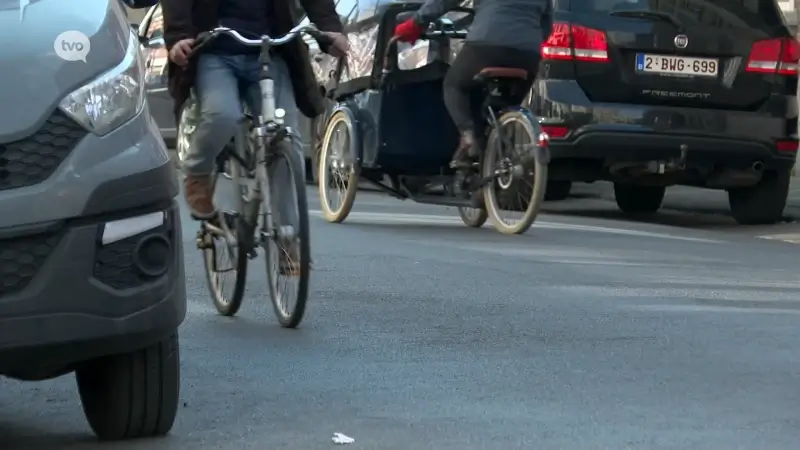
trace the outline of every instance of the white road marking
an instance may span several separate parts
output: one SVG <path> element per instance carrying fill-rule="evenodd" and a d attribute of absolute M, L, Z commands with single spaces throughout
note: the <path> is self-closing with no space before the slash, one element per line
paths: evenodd
<path fill-rule="evenodd" d="M 394 224 L 416 224 L 463 225 L 461 219 L 456 216 L 371 212 L 354 211 L 350 213 L 345 223 L 349 221 Z M 681 236 L 669 234 L 627 229 L 543 221 L 536 221 L 532 227 L 534 229 L 544 229 L 578 231 L 654 238 L 719 244 L 724 242 L 716 240 Z M 318 217 L 323 216 L 320 210 L 310 210 L 311 214 Z"/>
<path fill-rule="evenodd" d="M 711 313 L 759 314 L 778 314 L 782 315 L 789 314 L 795 315 L 800 314 L 800 310 L 789 308 L 771 308 L 737 306 L 734 302 L 730 305 L 719 306 L 699 305 L 618 305 L 619 308 L 628 309 L 633 309 L 641 311 L 645 311 L 669 313 L 696 313 L 700 312 Z"/>
<path fill-rule="evenodd" d="M 661 286 L 643 287 L 613 287 L 575 285 L 577 286 L 549 286 L 549 290 L 590 298 L 602 297 L 616 299 L 662 299 L 721 301 L 757 302 L 764 303 L 785 302 L 796 305 L 798 293 L 796 289 L 789 289 L 782 291 L 772 291 L 765 295 L 764 291 L 760 291 L 755 285 L 753 289 L 739 289 L 695 288 Z"/>
<path fill-rule="evenodd" d="M 796 244 L 800 244 L 800 234 L 796 233 L 789 234 L 784 234 L 766 235 L 758 236 L 759 238 L 771 240 L 777 240 L 791 243 Z"/>

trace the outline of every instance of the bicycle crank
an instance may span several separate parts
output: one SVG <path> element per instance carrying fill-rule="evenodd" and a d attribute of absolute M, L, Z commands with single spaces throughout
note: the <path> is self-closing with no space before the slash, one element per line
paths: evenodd
<path fill-rule="evenodd" d="M 196 245 L 199 250 L 204 250 L 213 248 L 213 242 L 211 237 L 209 233 L 202 228 L 197 232 L 196 239 Z"/>

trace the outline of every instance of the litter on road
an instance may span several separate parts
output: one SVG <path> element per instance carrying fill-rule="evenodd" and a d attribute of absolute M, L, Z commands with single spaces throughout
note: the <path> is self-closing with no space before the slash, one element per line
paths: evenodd
<path fill-rule="evenodd" d="M 333 434 L 332 441 L 336 444 L 350 444 L 355 442 L 356 441 L 352 438 L 341 433 L 337 433 L 339 432 Z"/>

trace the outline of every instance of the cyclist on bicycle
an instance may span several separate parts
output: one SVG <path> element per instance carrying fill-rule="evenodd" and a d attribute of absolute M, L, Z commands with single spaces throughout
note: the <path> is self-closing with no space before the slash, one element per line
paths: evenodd
<path fill-rule="evenodd" d="M 550 33 L 552 17 L 551 0 L 473 0 L 475 15 L 464 44 L 448 71 L 443 84 L 445 105 L 462 137 L 451 163 L 452 167 L 463 167 L 478 155 L 474 145 L 473 118 L 471 106 L 471 94 L 475 87 L 474 77 L 485 67 L 500 67 L 527 69 L 529 82 L 532 87 L 540 59 L 540 46 Z M 466 0 L 427 0 L 411 18 L 397 26 L 394 34 L 400 41 L 413 43 L 420 38 L 430 23 L 462 4 Z"/>
<path fill-rule="evenodd" d="M 176 118 L 193 87 L 200 106 L 201 114 L 188 154 L 182 165 L 185 173 L 185 199 L 195 219 L 212 219 L 215 214 L 212 173 L 219 153 L 230 142 L 243 115 L 240 99 L 244 99 L 253 114 L 258 115 L 261 104 L 258 83 L 260 68 L 258 61 L 260 49 L 243 45 L 228 36 L 222 36 L 207 45 L 196 58 L 190 58 L 194 40 L 198 33 L 209 30 L 219 25 L 229 27 L 245 35 L 283 35 L 298 23 L 299 16 L 294 1 L 274 0 L 161 0 L 164 19 L 164 37 L 170 59 L 168 70 L 170 92 L 175 101 Z M 275 49 L 271 69 L 274 80 L 276 106 L 285 111 L 284 123 L 293 130 L 297 131 L 297 110 L 309 117 L 314 117 L 324 112 L 324 103 L 310 64 L 308 50 L 302 40 L 298 39 Z M 310 20 L 334 43 L 321 49 L 335 56 L 343 56 L 348 49 L 348 41 L 342 34 L 342 25 L 333 0 L 300 0 Z M 275 167 L 273 178 L 279 186 L 288 185 L 291 179 L 286 166 Z M 276 199 L 279 212 L 287 220 L 293 213 L 291 200 Z M 299 137 L 295 136 L 293 144 L 298 152 L 304 152 Z"/>

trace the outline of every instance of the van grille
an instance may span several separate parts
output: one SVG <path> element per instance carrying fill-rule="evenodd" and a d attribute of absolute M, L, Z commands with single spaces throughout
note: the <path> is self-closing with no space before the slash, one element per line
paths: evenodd
<path fill-rule="evenodd" d="M 57 246 L 61 237 L 61 233 L 46 233 L 36 235 L 0 240 L 0 297 L 16 293 L 23 290 L 35 276 Z"/>
<path fill-rule="evenodd" d="M 14 189 L 38 184 L 50 177 L 68 156 L 76 145 L 88 132 L 74 121 L 57 109 L 47 120 L 37 132 L 25 138 L 8 143 L 0 144 L 0 190 Z"/>

